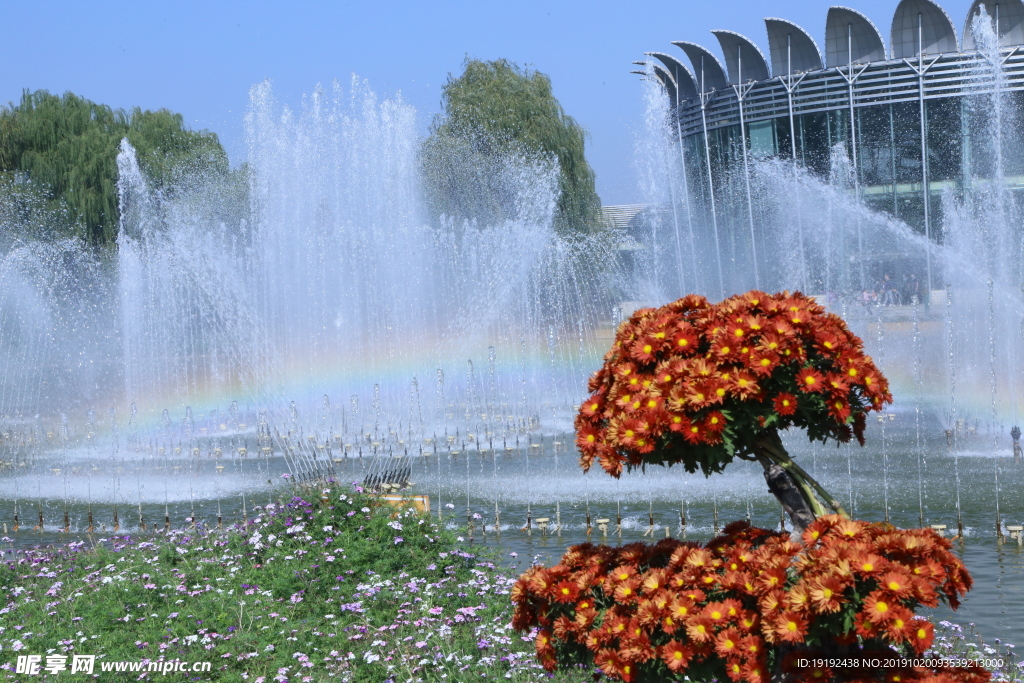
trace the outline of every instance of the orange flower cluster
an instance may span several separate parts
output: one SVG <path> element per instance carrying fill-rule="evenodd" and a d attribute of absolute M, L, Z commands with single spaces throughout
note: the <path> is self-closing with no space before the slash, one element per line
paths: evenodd
<path fill-rule="evenodd" d="M 850 332 L 843 320 L 800 293 L 770 295 L 753 290 L 712 305 L 704 298 L 693 294 L 658 309 L 641 309 L 621 325 L 603 366 L 590 380 L 591 396 L 582 404 L 576 421 L 577 439 L 584 471 L 597 459 L 606 472 L 618 477 L 624 465 L 684 463 L 688 471 L 718 472 L 738 453 L 749 453 L 749 444 L 768 428 L 806 427 L 810 439 L 849 441 L 854 434 L 863 442 L 864 414 L 892 402 L 886 380 L 864 352 L 861 340 Z"/>
<path fill-rule="evenodd" d="M 542 664 L 551 671 L 560 663 L 591 661 L 611 678 L 626 681 L 708 680 L 767 681 L 781 669 L 794 681 L 849 680 L 954 681 L 981 683 L 990 677 L 983 668 L 911 669 L 885 672 L 860 669 L 825 670 L 797 667 L 797 658 L 832 657 L 910 657 L 924 653 L 933 641 L 933 625 L 912 612 L 919 606 L 935 607 L 941 600 L 955 608 L 972 583 L 969 574 L 950 549 L 950 542 L 929 529 L 899 530 L 892 527 L 826 515 L 811 524 L 797 543 L 788 534 L 754 528 L 745 522 L 733 523 L 705 546 L 668 538 L 654 545 L 636 543 L 617 548 L 587 544 L 571 547 L 555 567 L 534 566 L 520 577 L 511 594 L 515 607 L 512 625 L 522 632 L 539 626 L 535 649 Z"/>

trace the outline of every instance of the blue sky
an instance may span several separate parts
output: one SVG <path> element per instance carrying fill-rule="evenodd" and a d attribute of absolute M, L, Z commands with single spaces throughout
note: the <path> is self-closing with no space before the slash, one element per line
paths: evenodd
<path fill-rule="evenodd" d="M 632 167 L 634 135 L 642 120 L 639 77 L 629 74 L 630 62 L 649 50 L 676 51 L 670 40 L 693 40 L 720 52 L 710 29 L 731 29 L 745 34 L 767 51 L 763 17 L 776 15 L 804 26 L 821 46 L 828 2 L 809 0 L 747 0 L 644 3 L 517 0 L 513 2 L 194 2 L 5 2 L 5 38 L 0 44 L 0 102 L 17 101 L 23 88 L 69 91 L 117 107 L 168 108 L 182 113 L 191 126 L 218 132 L 234 164 L 245 158 L 242 118 L 251 84 L 270 77 L 278 100 L 294 105 L 317 83 L 348 79 L 353 72 L 368 80 L 378 95 L 389 96 L 398 91 L 417 108 L 423 133 L 440 107 L 440 88 L 450 72 L 458 74 L 465 55 L 485 59 L 506 58 L 550 74 L 560 103 L 589 131 L 588 157 L 597 174 L 598 190 L 605 205 L 639 200 Z M 842 0 L 869 16 L 886 38 L 897 0 Z M 960 34 L 970 0 L 947 0 L 942 3 Z"/>

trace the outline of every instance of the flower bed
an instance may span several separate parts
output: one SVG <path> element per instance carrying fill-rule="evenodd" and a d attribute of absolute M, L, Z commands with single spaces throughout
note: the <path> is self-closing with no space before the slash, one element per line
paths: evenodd
<path fill-rule="evenodd" d="M 509 626 L 511 607 L 508 596 L 515 573 L 462 548 L 451 531 L 439 527 L 436 520 L 408 508 L 398 511 L 368 496 L 333 489 L 265 507 L 254 521 L 221 531 L 202 527 L 152 536 L 99 539 L 94 549 L 79 541 L 65 548 L 9 552 L 0 567 L 0 662 L 8 679 L 69 678 L 72 654 L 95 655 L 98 677 L 103 663 L 131 661 L 144 663 L 143 672 L 130 678 L 163 677 L 145 670 L 149 662 L 211 662 L 211 671 L 192 680 L 245 681 L 249 683 L 337 681 L 459 681 L 483 677 L 515 681 L 547 680 L 532 654 L 532 638 L 518 636 Z M 68 656 L 68 670 L 29 678 L 14 672 L 18 655 L 51 655 Z M 558 680 L 579 682 L 568 674 Z"/>
<path fill-rule="evenodd" d="M 797 543 L 787 534 L 754 528 L 745 522 L 734 523 L 705 546 L 668 538 L 654 545 L 636 543 L 617 548 L 586 544 L 570 548 L 558 566 L 530 568 L 513 588 L 512 599 L 517 604 L 512 624 L 522 632 L 540 626 L 536 641 L 537 657 L 547 669 L 593 661 L 606 675 L 622 681 L 731 680 L 757 683 L 784 676 L 789 680 L 926 680 L 980 683 L 989 679 L 989 672 L 977 666 L 833 666 L 813 664 L 820 659 L 851 662 L 920 660 L 933 644 L 933 624 L 913 613 L 918 606 L 934 607 L 941 601 L 955 607 L 972 582 L 964 567 L 950 551 L 950 542 L 929 530 L 898 530 L 890 526 L 826 516 L 811 524 Z"/>

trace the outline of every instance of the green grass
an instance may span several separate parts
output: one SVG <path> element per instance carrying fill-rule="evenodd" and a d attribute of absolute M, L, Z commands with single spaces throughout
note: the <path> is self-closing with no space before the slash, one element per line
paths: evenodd
<path fill-rule="evenodd" d="M 397 511 L 361 494 L 335 489 L 302 492 L 304 496 L 262 510 L 247 525 L 221 530 L 200 527 L 147 537 L 115 537 L 60 548 L 9 552 L 0 568 L 0 587 L 5 597 L 0 613 L 0 669 L 7 678 L 27 680 L 14 672 L 18 655 L 58 656 L 80 654 L 96 656 L 95 672 L 101 680 L 160 679 L 162 673 L 101 673 L 103 662 L 211 662 L 209 673 L 170 673 L 178 680 L 245 681 L 249 683 L 333 681 L 374 682 L 497 680 L 575 682 L 592 679 L 589 670 L 548 676 L 534 660 L 532 638 L 511 631 L 508 592 L 520 569 L 470 551 L 436 520 L 407 508 Z M 76 678 L 68 672 L 43 673 L 39 678 Z"/>

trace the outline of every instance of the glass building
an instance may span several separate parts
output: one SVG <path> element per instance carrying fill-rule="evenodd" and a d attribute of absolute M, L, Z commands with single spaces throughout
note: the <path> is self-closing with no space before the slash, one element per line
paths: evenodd
<path fill-rule="evenodd" d="M 1017 212 L 1024 187 L 1024 135 L 1018 114 L 1024 104 L 1024 5 L 1020 0 L 974 1 L 959 35 L 946 11 L 929 0 L 901 0 L 892 18 L 887 42 L 872 20 L 852 9 L 831 6 L 826 15 L 823 52 L 809 33 L 789 20 L 766 18 L 768 56 L 750 39 L 733 31 L 714 30 L 725 64 L 710 50 L 694 42 L 673 41 L 674 50 L 649 53 L 643 74 L 662 83 L 671 104 L 669 122 L 690 211 L 704 233 L 713 232 L 720 253 L 730 248 L 751 253 L 754 269 L 769 270 L 761 240 L 761 204 L 751 187 L 752 167 L 765 159 L 790 160 L 823 183 L 838 183 L 869 207 L 895 218 L 935 244 L 945 244 L 947 199 L 970 203 L 972 193 L 999 183 Z M 920 272 L 931 288 L 942 287 L 928 262 Z"/>

